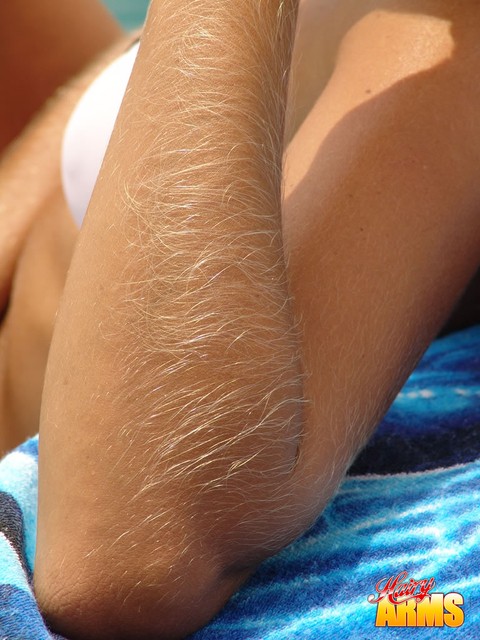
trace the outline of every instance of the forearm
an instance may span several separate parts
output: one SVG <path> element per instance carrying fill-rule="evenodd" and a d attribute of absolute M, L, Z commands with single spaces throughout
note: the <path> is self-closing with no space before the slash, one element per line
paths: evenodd
<path fill-rule="evenodd" d="M 297 344 L 288 300 L 280 224 L 280 180 L 285 93 L 296 2 L 210 0 L 201 2 L 165 2 L 152 4 L 132 78 L 82 232 L 65 292 L 65 303 L 58 319 L 46 383 L 41 430 L 40 499 L 36 586 L 40 601 L 60 629 L 73 629 L 92 637 L 92 618 L 99 637 L 107 637 L 113 611 L 122 629 L 131 628 L 132 638 L 147 632 L 170 638 L 185 634 L 207 621 L 261 558 L 279 548 L 298 533 L 301 521 L 293 521 L 288 490 L 302 424 L 302 386 Z M 132 606 L 141 599 L 144 621 L 134 620 L 122 603 L 126 597 Z M 119 586 L 116 598 L 107 591 L 111 582 Z M 86 527 L 80 537 L 76 522 Z"/>

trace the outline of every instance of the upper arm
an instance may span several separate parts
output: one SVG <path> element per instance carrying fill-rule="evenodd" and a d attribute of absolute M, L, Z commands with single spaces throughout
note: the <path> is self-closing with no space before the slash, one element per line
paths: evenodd
<path fill-rule="evenodd" d="M 479 92 L 469 80 L 480 68 L 480 59 L 473 41 L 474 26 L 461 11 L 439 11 L 446 3 L 421 3 L 425 11 L 410 9 L 372 11 L 356 22 L 343 38 L 333 76 L 287 150 L 285 179 L 284 236 L 289 262 L 290 283 L 298 316 L 302 318 L 306 369 L 310 374 L 306 396 L 311 400 L 306 435 L 297 469 L 310 478 L 310 469 L 323 484 L 322 469 L 338 478 L 345 465 L 331 469 L 332 451 L 342 450 L 346 464 L 384 412 L 428 345 L 435 336 L 477 268 L 480 254 L 479 180 L 480 143 Z"/>

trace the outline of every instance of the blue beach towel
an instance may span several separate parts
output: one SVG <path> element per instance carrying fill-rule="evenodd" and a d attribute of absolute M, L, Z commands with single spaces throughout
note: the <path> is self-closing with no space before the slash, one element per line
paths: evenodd
<path fill-rule="evenodd" d="M 210 624 L 192 636 L 196 640 L 357 639 L 427 638 L 448 637 L 474 640 L 480 637 L 480 325 L 435 340 L 410 377 L 371 440 L 355 462 L 331 504 L 308 532 L 273 558 L 267 560 Z M 47 630 L 36 605 L 31 586 L 35 544 L 38 440 L 34 437 L 5 457 L 0 464 L 0 639 L 5 640 L 38 640 L 59 638 Z M 375 586 L 404 572 L 404 581 L 435 578 L 434 593 L 462 595 L 464 622 L 460 627 L 376 627 L 377 605 L 368 602 L 369 595 L 378 595 Z"/>

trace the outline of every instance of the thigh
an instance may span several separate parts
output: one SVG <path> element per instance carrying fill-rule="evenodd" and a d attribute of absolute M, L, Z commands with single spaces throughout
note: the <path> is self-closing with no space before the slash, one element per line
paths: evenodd
<path fill-rule="evenodd" d="M 55 190 L 49 200 L 45 203 L 31 227 L 16 263 L 6 311 L 0 327 L 0 452 L 5 453 L 38 431 L 41 401 L 45 369 L 57 310 L 77 233 L 75 225 L 67 210 L 60 190 Z"/>
<path fill-rule="evenodd" d="M 70 115 L 81 95 L 106 64 L 123 52 L 136 36 L 132 35 L 121 39 L 97 61 L 64 87 L 61 93 L 51 100 L 19 137 L 6 151 L 0 161 L 0 295 L 0 306 L 2 321 L 0 327 L 0 451 L 4 453 L 38 430 L 41 394 L 44 374 L 56 312 L 77 233 L 63 196 L 60 172 L 60 155 L 64 129 Z"/>

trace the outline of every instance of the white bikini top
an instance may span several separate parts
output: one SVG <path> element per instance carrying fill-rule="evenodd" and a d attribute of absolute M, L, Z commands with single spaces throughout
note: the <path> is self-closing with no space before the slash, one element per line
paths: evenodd
<path fill-rule="evenodd" d="M 101 72 L 83 95 L 74 110 L 67 124 L 63 139 L 61 158 L 62 183 L 66 199 L 75 220 L 81 227 L 93 190 L 105 154 L 138 51 L 139 43 L 138 42 Z"/>

